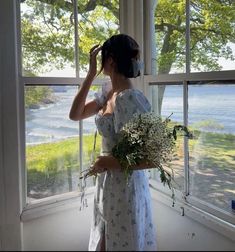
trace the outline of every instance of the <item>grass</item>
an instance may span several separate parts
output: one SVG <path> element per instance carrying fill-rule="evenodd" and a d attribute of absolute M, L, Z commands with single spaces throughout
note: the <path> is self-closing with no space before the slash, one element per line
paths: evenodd
<path fill-rule="evenodd" d="M 79 178 L 79 137 L 76 137 L 57 142 L 28 146 L 26 150 L 27 158 L 26 162 L 27 166 L 28 188 L 28 195 L 34 198 L 41 198 L 63 192 L 72 191 L 77 185 Z M 231 186 L 226 187 L 225 183 L 220 184 L 218 181 L 229 181 L 234 179 L 235 167 L 235 135 L 229 134 L 223 134 L 207 132 L 201 132 L 194 129 L 194 139 L 189 140 L 189 149 L 190 167 L 192 174 L 196 169 L 200 177 L 200 181 L 195 178 L 195 183 L 209 187 L 209 183 L 213 187 L 219 184 L 221 188 L 220 193 L 225 193 L 226 190 L 231 191 Z M 183 183 L 182 177 L 184 173 L 183 170 L 183 160 L 184 156 L 183 149 L 183 137 L 178 137 L 177 144 L 177 151 L 175 160 L 172 163 L 172 167 L 179 173 L 174 175 L 178 177 L 179 183 Z M 89 163 L 91 154 L 93 147 L 94 139 L 94 135 L 84 135 L 83 140 L 83 162 L 85 168 Z M 99 155 L 101 144 L 101 136 L 97 137 L 96 155 Z M 217 180 L 214 182 L 208 174 L 212 174 Z M 197 192 L 203 194 L 206 189 L 202 188 Z M 211 189 L 211 195 L 216 191 Z M 207 191 L 207 198 L 209 195 Z"/>
<path fill-rule="evenodd" d="M 28 146 L 26 149 L 27 162 L 26 163 L 28 172 L 35 170 L 39 172 L 45 172 L 57 170 L 65 170 L 68 168 L 79 168 L 79 137 L 73 137 L 75 138 L 70 138 L 62 141 L 50 143 L 46 143 L 32 146 Z M 85 159 L 83 161 L 88 162 L 93 147 L 94 137 L 93 135 L 85 135 L 83 138 L 83 150 Z M 97 141 L 96 154 L 98 154 L 101 146 L 101 138 L 98 136 Z"/>
<path fill-rule="evenodd" d="M 47 143 L 31 146 L 27 146 L 26 151 L 27 180 L 27 192 L 29 197 L 36 198 L 41 198 L 70 191 L 76 190 L 79 180 L 80 165 L 79 164 L 79 137 L 78 137 L 52 143 Z M 93 147 L 94 139 L 94 135 L 83 135 L 83 160 L 84 166 L 88 165 Z M 96 155 L 98 155 L 101 147 L 101 138 L 97 137 Z"/>

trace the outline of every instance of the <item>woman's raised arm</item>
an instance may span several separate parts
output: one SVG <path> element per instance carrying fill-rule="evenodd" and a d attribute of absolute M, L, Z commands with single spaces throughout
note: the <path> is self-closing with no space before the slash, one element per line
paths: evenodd
<path fill-rule="evenodd" d="M 69 117 L 72 120 L 76 121 L 84 119 L 93 115 L 97 113 L 100 108 L 98 104 L 94 100 L 87 103 L 86 104 L 86 99 L 91 85 L 96 75 L 97 71 L 97 61 L 96 57 L 102 47 L 99 47 L 99 45 L 95 45 L 90 51 L 90 59 L 89 70 L 87 75 L 77 94 L 74 99 L 70 110 Z"/>
<path fill-rule="evenodd" d="M 86 103 L 86 99 L 91 85 L 92 81 L 88 76 L 83 83 L 74 99 L 70 110 L 69 117 L 71 120 L 76 121 L 84 119 L 89 117 L 92 116 L 97 113 L 100 108 L 100 107 L 95 100 L 90 101 Z"/>

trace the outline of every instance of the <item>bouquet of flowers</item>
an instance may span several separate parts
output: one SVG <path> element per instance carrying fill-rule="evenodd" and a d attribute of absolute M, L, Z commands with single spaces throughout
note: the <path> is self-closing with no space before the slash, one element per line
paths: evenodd
<path fill-rule="evenodd" d="M 119 140 L 112 150 L 112 155 L 118 159 L 126 175 L 127 180 L 133 170 L 131 167 L 139 164 L 143 162 L 152 168 L 157 168 L 160 173 L 161 182 L 165 185 L 166 183 L 172 191 L 172 198 L 174 198 L 174 193 L 172 185 L 173 174 L 166 170 L 164 167 L 172 161 L 176 148 L 177 132 L 182 132 L 189 138 L 193 138 L 192 133 L 190 133 L 187 127 L 180 125 L 170 126 L 168 122 L 172 121 L 169 118 L 170 116 L 163 120 L 161 116 L 157 116 L 150 112 L 151 113 L 138 114 L 134 115 L 133 119 L 128 122 L 121 130 Z"/>
<path fill-rule="evenodd" d="M 173 170 L 171 174 L 165 167 L 172 161 L 176 148 L 177 133 L 182 132 L 189 138 L 193 138 L 187 127 L 180 125 L 170 126 L 169 124 L 171 115 L 163 120 L 163 118 L 155 115 L 151 112 L 148 113 L 140 114 L 135 114 L 131 120 L 125 125 L 119 133 L 119 140 L 112 150 L 112 155 L 117 158 L 126 176 L 127 181 L 133 171 L 132 167 L 137 166 L 142 163 L 146 164 L 149 167 L 159 169 L 161 182 L 165 185 L 166 183 L 172 191 L 172 197 L 174 200 L 174 191 L 172 186 Z M 89 171 L 84 177 L 90 176 Z"/>

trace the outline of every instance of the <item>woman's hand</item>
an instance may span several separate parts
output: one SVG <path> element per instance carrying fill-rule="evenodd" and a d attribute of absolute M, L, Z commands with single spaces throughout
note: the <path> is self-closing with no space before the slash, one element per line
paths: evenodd
<path fill-rule="evenodd" d="M 87 176 L 89 176 L 96 175 L 96 174 L 104 172 L 108 170 L 119 169 L 121 169 L 121 167 L 117 159 L 110 155 L 108 156 L 98 156 L 95 162 L 91 167 L 91 171 L 88 172 Z"/>
<path fill-rule="evenodd" d="M 94 78 L 96 76 L 97 72 L 97 55 L 100 51 L 102 48 L 102 46 L 96 45 L 95 46 L 91 48 L 90 53 L 89 69 L 88 74 L 91 78 Z"/>

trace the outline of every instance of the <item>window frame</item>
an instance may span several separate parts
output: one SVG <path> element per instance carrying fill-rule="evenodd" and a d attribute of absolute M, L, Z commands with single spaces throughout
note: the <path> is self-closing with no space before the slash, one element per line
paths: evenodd
<path fill-rule="evenodd" d="M 75 67 L 76 65 L 75 72 L 76 73 L 75 77 L 28 77 L 22 75 L 22 67 L 21 34 L 21 26 L 20 1 L 19 2 L 19 7 L 17 15 L 18 32 L 19 30 L 17 41 L 18 45 L 18 54 L 19 62 L 18 66 L 19 70 L 19 102 L 20 106 L 19 113 L 20 135 L 20 144 L 22 148 L 21 163 L 22 167 L 21 171 L 22 179 L 22 204 L 23 210 L 21 214 L 21 220 L 27 220 L 36 216 L 44 215 L 42 214 L 49 209 L 52 204 L 53 208 L 57 207 L 66 202 L 76 201 L 80 195 L 82 191 L 77 191 L 69 192 L 48 197 L 41 199 L 35 200 L 35 202 L 27 203 L 27 180 L 26 157 L 25 125 L 25 117 L 24 90 L 26 86 L 65 86 L 81 86 L 85 79 L 79 76 L 79 52 L 78 43 L 79 39 L 78 30 L 78 0 L 73 0 L 74 7 L 73 11 L 74 15 L 74 31 Z M 82 171 L 84 169 L 83 166 L 83 121 L 79 121 L 79 134 L 80 138 L 79 145 L 79 163 Z M 104 77 L 102 78 L 98 78 L 95 80 L 96 86 L 101 86 L 110 79 Z M 91 191 L 95 189 L 92 186 L 88 191 L 88 195 L 90 195 Z M 37 212 L 41 209 L 40 213 Z"/>
<path fill-rule="evenodd" d="M 226 81 L 235 80 L 235 70 L 216 71 L 208 72 L 190 72 L 190 21 L 189 17 L 190 11 L 190 0 L 186 0 L 186 72 L 177 74 L 161 74 L 159 75 L 153 74 L 153 65 L 152 55 L 154 48 L 154 41 L 151 36 L 153 36 L 152 31 L 147 34 L 146 33 L 153 24 L 154 19 L 145 15 L 143 18 L 145 22 L 143 31 L 139 31 L 140 34 L 135 34 L 140 36 L 143 32 L 146 36 L 142 46 L 145 54 L 145 74 L 142 79 L 142 85 L 144 93 L 148 95 L 150 85 L 158 83 L 160 84 L 173 83 L 183 83 L 184 97 L 184 122 L 187 126 L 187 95 L 187 87 L 189 82 L 202 81 L 210 81 L 214 80 L 228 82 Z M 26 191 L 27 181 L 25 163 L 25 123 L 24 100 L 24 87 L 28 85 L 81 85 L 85 78 L 79 78 L 79 70 L 78 49 L 76 45 L 75 49 L 76 77 L 71 78 L 65 77 L 25 77 L 20 75 L 20 92 L 19 96 L 20 102 L 20 141 L 22 148 L 22 182 L 23 191 L 22 200 L 23 205 L 22 220 L 26 220 L 30 218 L 35 218 L 35 214 L 31 215 L 32 211 L 37 212 L 37 209 L 41 209 L 41 212 L 48 209 L 48 206 L 59 206 L 59 205 L 72 200 L 78 200 L 80 193 L 78 192 L 70 192 L 53 196 L 37 201 L 34 203 L 27 204 L 27 189 Z M 188 195 L 189 190 L 188 186 L 189 178 L 188 160 L 185 160 L 185 186 L 183 196 L 181 192 L 177 192 L 178 199 L 185 205 L 189 204 L 219 217 L 224 220 L 231 223 L 232 218 L 234 221 L 234 216 L 207 205 L 200 201 L 200 200 Z M 150 184 L 156 189 L 170 196 L 167 190 L 160 185 L 156 185 L 153 180 L 150 180 Z M 121 15 L 120 24 L 120 30 L 124 29 L 125 19 L 127 17 Z M 98 85 L 101 85 L 108 80 L 105 78 L 100 78 L 95 80 Z M 80 140 L 80 167 L 82 167 L 82 148 L 83 144 Z M 75 17 L 75 41 L 78 41 L 77 25 L 78 25 Z M 82 139 L 83 126 L 82 121 L 78 123 L 80 124 L 79 131 Z M 77 17 L 77 0 L 75 0 L 74 16 Z M 120 11 L 124 5 L 125 0 L 120 0 Z M 153 10 L 150 8 L 144 8 L 146 14 L 147 10 L 153 14 Z M 144 2 L 145 6 L 150 7 L 151 3 L 148 1 Z M 184 150 L 187 154 L 187 141 L 185 141 Z M 20 15 L 18 15 L 18 23 L 20 23 Z M 18 38 L 18 45 L 20 45 L 20 38 Z M 21 59 L 21 52 L 19 52 L 19 59 Z M 21 69 L 21 63 L 18 68 Z M 92 187 L 91 192 L 95 189 Z M 20 26 L 18 31 L 21 31 Z M 151 50 L 148 49 L 150 45 Z"/>
<path fill-rule="evenodd" d="M 144 80 L 145 94 L 150 98 L 150 85 L 168 85 L 181 84 L 183 87 L 183 122 L 185 126 L 188 126 L 188 85 L 198 84 L 198 82 L 205 82 L 216 81 L 222 84 L 235 84 L 235 70 L 225 70 L 205 72 L 191 72 L 190 43 L 190 0 L 185 0 L 186 4 L 185 8 L 186 20 L 186 30 L 185 37 L 186 41 L 185 56 L 186 61 L 185 69 L 185 73 L 162 74 L 158 74 L 154 71 L 151 70 L 152 74 L 148 74 L 144 76 Z M 186 206 L 187 205 L 195 206 L 198 210 L 202 210 L 215 216 L 216 216 L 222 220 L 232 224 L 234 226 L 235 222 L 234 214 L 225 211 L 217 207 L 207 203 L 189 194 L 189 151 L 188 140 L 185 136 L 184 139 L 184 191 L 182 192 L 176 190 L 176 197 L 179 202 Z M 162 192 L 171 198 L 169 190 L 152 179 L 151 178 L 150 184 L 154 189 Z M 152 44 L 155 44 L 155 40 L 153 35 L 152 40 Z M 147 58 L 151 59 L 151 55 L 148 55 Z M 155 10 L 156 8 L 156 0 L 155 2 Z"/>
<path fill-rule="evenodd" d="M 150 90 L 151 86 L 162 85 L 171 86 L 175 84 L 178 85 L 182 82 L 183 90 L 183 124 L 188 127 L 188 86 L 195 85 L 192 83 L 198 84 L 197 81 L 201 81 L 205 82 L 215 80 L 223 82 L 223 79 L 219 78 L 213 78 L 213 74 L 209 73 L 206 73 L 207 78 L 201 78 L 200 73 L 196 73 L 197 77 L 193 76 L 186 76 L 186 74 L 177 74 L 165 76 L 156 76 L 152 75 L 144 76 L 144 79 L 146 87 L 146 91 L 149 98 Z M 190 204 L 196 207 L 214 215 L 230 223 L 235 224 L 234 214 L 224 211 L 224 210 L 203 201 L 196 197 L 189 194 L 189 185 L 190 181 L 189 174 L 190 174 L 189 167 L 189 153 L 188 138 L 184 136 L 184 190 L 182 191 L 176 190 L 176 195 L 177 201 L 182 202 L 185 204 Z M 155 189 L 161 191 L 171 197 L 170 194 L 171 193 L 168 189 L 161 185 L 157 185 L 154 180 L 154 177 L 150 181 L 151 186 Z M 235 81 L 235 71 L 233 71 L 233 79 L 229 79 L 229 76 L 224 76 L 224 81 L 221 85 L 228 84 L 234 85 Z M 220 84 L 216 83 L 216 85 L 220 85 Z"/>

